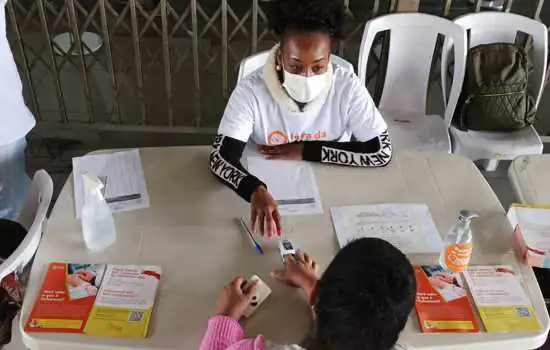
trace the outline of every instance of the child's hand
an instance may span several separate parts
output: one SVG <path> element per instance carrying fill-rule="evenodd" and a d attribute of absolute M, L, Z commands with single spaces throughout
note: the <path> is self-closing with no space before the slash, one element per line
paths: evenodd
<path fill-rule="evenodd" d="M 316 262 L 310 258 L 308 254 L 300 251 L 294 257 L 290 255 L 286 257 L 286 270 L 279 270 L 272 272 L 271 276 L 282 282 L 293 286 L 301 288 L 309 299 L 318 281 L 316 274 L 318 267 Z"/>
<path fill-rule="evenodd" d="M 258 287 L 258 281 L 255 281 L 243 290 L 243 288 L 247 281 L 242 277 L 237 277 L 221 291 L 218 297 L 218 302 L 217 315 L 221 315 L 230 317 L 238 321 L 242 317 L 244 312 L 251 302 L 254 295 Z"/>

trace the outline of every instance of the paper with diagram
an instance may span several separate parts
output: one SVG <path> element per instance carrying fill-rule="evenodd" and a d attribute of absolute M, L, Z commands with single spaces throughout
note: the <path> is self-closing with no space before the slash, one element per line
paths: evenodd
<path fill-rule="evenodd" d="M 384 239 L 406 253 L 440 253 L 442 248 L 442 241 L 429 210 L 428 206 L 424 204 L 381 204 L 377 205 L 370 205 L 335 207 L 330 208 L 335 230 L 340 247 L 343 247 L 352 240 L 364 237 L 374 237 Z"/>
<path fill-rule="evenodd" d="M 269 160 L 259 157 L 249 157 L 247 160 L 248 171 L 266 184 L 270 193 L 278 204 L 280 213 L 282 215 L 318 214 L 323 213 L 323 209 L 318 187 L 315 178 L 313 170 L 310 164 L 303 161 Z"/>
<path fill-rule="evenodd" d="M 105 186 L 103 192 L 105 198 L 110 207 L 112 212 L 117 212 L 148 208 L 150 203 L 145 181 L 139 150 L 135 149 L 134 150 L 118 152 L 109 154 L 93 155 L 73 158 L 74 194 L 75 192 L 75 209 L 77 218 L 80 218 L 83 205 L 84 205 L 84 188 L 82 180 L 82 175 L 88 172 L 95 174 L 101 180 Z"/>

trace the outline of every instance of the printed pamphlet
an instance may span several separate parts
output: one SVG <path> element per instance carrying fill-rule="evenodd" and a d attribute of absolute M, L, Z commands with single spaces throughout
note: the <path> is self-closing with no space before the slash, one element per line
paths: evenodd
<path fill-rule="evenodd" d="M 472 266 L 463 274 L 469 287 L 476 305 L 487 332 L 514 332 L 539 331 L 542 329 L 530 301 L 521 285 L 519 278 L 510 265 L 499 265 L 497 266 Z"/>
<path fill-rule="evenodd" d="M 76 333 L 82 333 L 99 336 L 130 338 L 146 338 L 157 290 L 161 275 L 161 266 L 117 265 L 95 264 L 78 264 L 54 262 L 49 265 L 41 290 L 25 327 L 25 332 Z"/>
<path fill-rule="evenodd" d="M 511 204 L 507 216 L 509 221 L 514 229 L 514 239 L 517 247 L 521 255 L 526 263 L 532 266 L 546 268 L 550 268 L 550 206 L 546 205 Z"/>
<path fill-rule="evenodd" d="M 421 266 L 415 267 L 415 271 L 417 283 L 416 309 L 422 331 L 426 333 L 443 333 L 448 332 L 471 333 L 479 332 L 479 326 L 477 322 L 465 288 L 459 274 L 448 272 L 438 265 L 432 266 Z"/>

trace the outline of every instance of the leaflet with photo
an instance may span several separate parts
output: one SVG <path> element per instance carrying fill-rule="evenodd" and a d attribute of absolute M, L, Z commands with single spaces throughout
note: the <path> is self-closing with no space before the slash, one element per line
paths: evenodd
<path fill-rule="evenodd" d="M 161 266 L 81 264 L 55 262 L 49 264 L 45 279 L 25 328 L 25 332 L 76 333 L 83 333 L 91 335 L 127 338 L 146 338 L 157 290 L 161 275 Z"/>
<path fill-rule="evenodd" d="M 437 264 L 432 266 L 419 266 L 415 267 L 415 271 L 417 282 L 416 309 L 422 331 L 426 333 L 443 333 L 447 332 L 466 333 L 472 333 L 479 332 L 479 326 L 476 320 L 474 312 L 460 274 L 452 273 L 447 271 Z"/>

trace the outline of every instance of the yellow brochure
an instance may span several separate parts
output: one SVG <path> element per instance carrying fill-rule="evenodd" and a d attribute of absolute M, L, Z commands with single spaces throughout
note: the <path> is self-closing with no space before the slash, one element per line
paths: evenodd
<path fill-rule="evenodd" d="M 519 278 L 510 265 L 499 265 L 497 266 L 472 266 L 463 274 L 469 287 L 481 318 L 487 332 L 515 332 L 538 331 L 542 330 L 533 308 L 532 304 L 521 285 Z"/>

